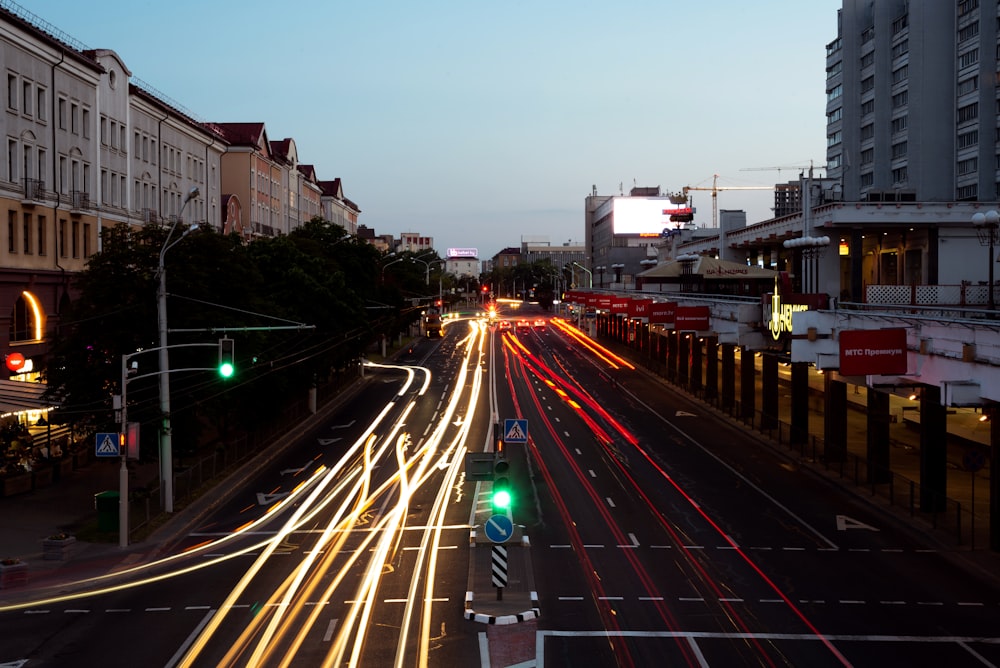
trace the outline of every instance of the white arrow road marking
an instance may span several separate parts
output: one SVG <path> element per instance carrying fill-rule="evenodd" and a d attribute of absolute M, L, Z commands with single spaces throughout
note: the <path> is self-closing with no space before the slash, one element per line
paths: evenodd
<path fill-rule="evenodd" d="M 326 439 L 320 438 L 322 439 L 318 439 L 319 444 L 325 446 L 325 445 L 329 445 L 343 439 L 339 438 Z"/>
<path fill-rule="evenodd" d="M 311 460 L 303 466 L 298 468 L 292 469 L 285 469 L 280 471 L 281 475 L 292 474 L 296 475 L 305 471 L 311 467 L 315 463 Z"/>
<path fill-rule="evenodd" d="M 346 424 L 332 426 L 331 429 L 340 429 L 352 427 L 356 420 L 352 420 L 352 421 Z"/>
<path fill-rule="evenodd" d="M 289 495 L 291 492 L 285 492 L 273 494 L 266 494 L 258 492 L 256 495 L 258 504 L 261 505 L 268 505 L 273 502 Z"/>
<path fill-rule="evenodd" d="M 684 411 L 678 410 L 675 414 L 676 417 L 696 417 L 696 414 Z"/>
<path fill-rule="evenodd" d="M 863 529 L 877 532 L 881 530 L 844 515 L 837 515 L 836 517 L 837 527 L 839 531 L 845 531 L 849 529 Z"/>

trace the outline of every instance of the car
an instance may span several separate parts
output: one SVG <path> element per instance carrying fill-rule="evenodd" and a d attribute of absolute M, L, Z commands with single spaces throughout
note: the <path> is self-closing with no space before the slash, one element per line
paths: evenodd
<path fill-rule="evenodd" d="M 539 318 L 534 321 L 534 328 L 537 330 L 545 330 L 547 326 L 547 323 L 545 319 Z"/>
<path fill-rule="evenodd" d="M 500 330 L 509 330 L 511 329 L 511 325 L 510 321 L 505 320 L 501 320 L 498 325 Z"/>
<path fill-rule="evenodd" d="M 516 328 L 518 332 L 527 332 L 531 329 L 529 321 L 524 319 L 517 321 Z"/>

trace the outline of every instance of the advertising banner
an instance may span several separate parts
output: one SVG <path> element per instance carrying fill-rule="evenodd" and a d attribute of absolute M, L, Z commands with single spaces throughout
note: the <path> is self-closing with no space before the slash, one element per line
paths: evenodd
<path fill-rule="evenodd" d="M 649 310 L 653 300 L 649 298 L 639 299 L 634 298 L 630 300 L 629 304 L 628 317 L 633 318 L 647 320 L 648 322 L 649 314 Z"/>
<path fill-rule="evenodd" d="M 708 306 L 698 306 L 682 307 L 678 306 L 675 312 L 674 329 L 678 331 L 704 331 L 710 329 L 710 310 Z"/>
<path fill-rule="evenodd" d="M 617 314 L 628 315 L 629 303 L 630 299 L 628 297 L 618 296 L 614 296 L 611 300 L 610 309 L 612 314 Z"/>
<path fill-rule="evenodd" d="M 845 330 L 840 332 L 839 337 L 840 374 L 845 376 L 905 374 L 907 370 L 906 333 L 905 328 L 888 328 L 875 330 Z"/>
<path fill-rule="evenodd" d="M 677 307 L 677 303 L 673 302 L 654 302 L 650 305 L 649 314 L 649 320 L 650 324 L 673 324 L 675 319 L 675 311 Z"/>
<path fill-rule="evenodd" d="M 605 311 L 609 311 L 611 307 L 611 303 L 612 299 L 610 295 L 600 295 L 598 303 L 598 308 Z"/>

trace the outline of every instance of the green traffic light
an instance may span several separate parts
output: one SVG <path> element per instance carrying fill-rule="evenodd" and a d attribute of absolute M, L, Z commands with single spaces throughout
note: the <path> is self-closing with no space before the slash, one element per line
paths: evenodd
<path fill-rule="evenodd" d="M 498 509 L 508 509 L 511 504 L 511 494 L 506 490 L 502 489 L 494 492 L 492 499 L 494 507 Z"/>
<path fill-rule="evenodd" d="M 224 378 L 228 378 L 233 375 L 235 370 L 233 364 L 226 362 L 228 363 L 223 363 L 219 366 L 218 371 L 219 375 Z"/>

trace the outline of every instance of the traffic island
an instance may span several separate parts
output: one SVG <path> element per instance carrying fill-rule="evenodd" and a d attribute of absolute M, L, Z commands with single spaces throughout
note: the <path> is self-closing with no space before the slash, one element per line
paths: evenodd
<path fill-rule="evenodd" d="M 471 539 L 468 586 L 465 603 L 465 619 L 489 625 L 509 625 L 539 618 L 538 596 L 534 586 L 530 555 L 530 543 L 521 526 L 516 526 L 509 535 L 509 539 L 503 542 L 491 540 L 484 529 L 478 526 Z M 501 535 L 493 536 L 500 539 L 504 527 L 500 527 Z"/>

